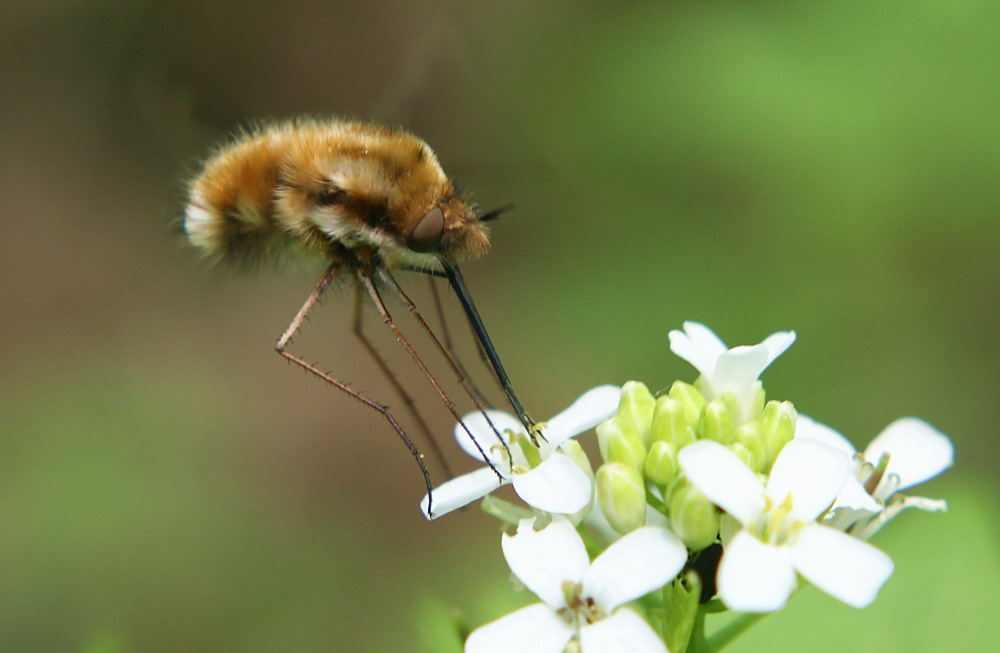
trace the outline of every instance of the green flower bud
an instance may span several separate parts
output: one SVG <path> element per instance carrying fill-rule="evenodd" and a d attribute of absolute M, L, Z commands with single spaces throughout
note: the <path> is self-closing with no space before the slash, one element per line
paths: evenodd
<path fill-rule="evenodd" d="M 645 463 L 646 449 L 641 437 L 635 430 L 623 425 L 619 417 L 615 416 L 599 424 L 596 429 L 600 451 L 605 462 L 620 462 L 628 465 L 638 470 L 642 470 Z"/>
<path fill-rule="evenodd" d="M 758 421 L 752 421 L 738 427 L 735 434 L 733 444 L 729 447 L 736 452 L 734 447 L 738 445 L 746 450 L 746 455 L 737 453 L 751 469 L 758 473 L 763 473 L 766 460 L 766 445 L 758 430 Z"/>
<path fill-rule="evenodd" d="M 649 442 L 649 432 L 653 414 L 655 399 L 645 384 L 635 381 L 630 381 L 624 384 L 618 409 L 617 416 L 624 427 L 634 429 L 640 436 L 645 444 Z"/>
<path fill-rule="evenodd" d="M 696 439 L 694 428 L 697 424 L 697 417 L 692 420 L 687 419 L 688 412 L 683 403 L 675 398 L 666 395 L 658 398 L 655 405 L 650 433 L 650 437 L 653 442 L 660 440 L 674 444 L 677 450 L 688 444 L 693 443 Z"/>
<path fill-rule="evenodd" d="M 691 551 L 698 551 L 710 545 L 716 540 L 720 525 L 720 515 L 716 508 L 705 496 L 682 477 L 671 489 L 668 499 L 668 510 L 671 528 Z"/>
<path fill-rule="evenodd" d="M 598 470 L 596 476 L 596 490 L 597 500 L 606 519 L 614 530 L 623 535 L 646 524 L 646 496 L 644 484 L 641 474 L 631 466 L 616 462 L 603 464 Z"/>
<path fill-rule="evenodd" d="M 726 447 L 734 453 L 749 467 L 756 472 L 762 463 L 761 459 L 755 456 L 755 454 L 746 446 L 740 442 L 733 442 Z"/>
<path fill-rule="evenodd" d="M 758 428 L 765 447 L 764 471 L 768 471 L 781 450 L 794 436 L 797 412 L 792 403 L 787 401 L 771 401 L 766 404 L 761 415 Z"/>
<path fill-rule="evenodd" d="M 677 448 L 671 443 L 662 440 L 658 440 L 653 442 L 645 462 L 645 474 L 648 479 L 661 487 L 666 487 L 673 481 L 678 472 L 677 455 Z"/>
<path fill-rule="evenodd" d="M 559 446 L 559 450 L 568 456 L 593 480 L 594 474 L 591 464 L 587 455 L 578 441 L 572 438 L 566 440 Z"/>
<path fill-rule="evenodd" d="M 698 423 L 697 432 L 699 437 L 714 440 L 724 444 L 731 443 L 735 434 L 734 419 L 725 401 L 717 398 L 709 402 L 705 405 Z"/>
<path fill-rule="evenodd" d="M 681 402 L 685 409 L 685 420 L 690 424 L 696 424 L 701 414 L 702 409 L 706 402 L 700 391 L 695 386 L 679 381 L 675 381 L 668 392 L 669 397 Z"/>
<path fill-rule="evenodd" d="M 743 408 L 737 396 L 732 392 L 724 392 L 718 399 L 724 404 L 733 420 L 734 427 L 746 422 L 749 418 L 743 415 Z"/>

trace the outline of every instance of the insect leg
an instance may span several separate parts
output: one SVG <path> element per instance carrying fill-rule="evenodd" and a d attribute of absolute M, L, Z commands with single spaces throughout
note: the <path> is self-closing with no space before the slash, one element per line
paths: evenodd
<path fill-rule="evenodd" d="M 445 339 L 445 345 L 455 357 L 455 362 L 462 368 L 458 358 L 450 344 L 446 326 L 437 288 L 434 282 L 434 278 L 449 279 L 449 275 L 443 272 L 410 266 L 401 266 L 397 269 L 426 275 L 430 280 L 432 292 L 442 326 Z M 502 391 L 506 391 L 502 381 L 493 368 L 489 357 L 484 347 L 479 330 L 473 316 L 465 310 L 468 325 L 473 335 L 476 348 L 480 358 L 489 371 L 490 375 Z M 484 404 L 491 404 L 476 387 L 477 392 Z M 471 382 L 471 378 L 463 368 L 462 372 L 466 374 Z M 463 301 L 463 310 L 466 305 Z"/>
<path fill-rule="evenodd" d="M 483 415 L 487 423 L 502 444 L 506 452 L 508 460 L 512 464 L 513 458 L 506 440 L 499 432 L 486 412 L 487 403 L 472 384 L 458 360 L 452 356 L 453 352 L 444 345 L 426 322 L 414 303 L 398 284 L 390 272 L 384 268 L 380 268 L 379 273 L 382 278 L 396 294 L 433 342 L 440 353 L 447 361 L 450 367 L 465 391 L 476 407 Z"/>
<path fill-rule="evenodd" d="M 398 423 L 387 407 L 372 400 L 296 355 L 285 349 L 323 293 L 335 277 L 338 270 L 337 265 L 331 265 L 324 273 L 292 321 L 277 341 L 276 350 L 280 355 L 311 373 L 330 385 L 340 390 L 383 416 L 407 447 L 416 461 L 423 475 L 428 494 L 428 512 L 431 513 L 433 485 L 423 455 Z"/>
<path fill-rule="evenodd" d="M 354 315 L 352 325 L 352 331 L 354 335 L 361 343 L 395 391 L 408 412 L 432 447 L 433 453 L 448 477 L 452 478 L 452 473 L 442 450 L 438 442 L 418 409 L 414 400 L 399 381 L 387 363 L 364 333 L 362 320 L 363 316 L 363 308 L 362 301 L 364 297 L 361 286 L 357 285 L 355 289 Z"/>
<path fill-rule="evenodd" d="M 380 294 L 373 278 L 371 269 L 358 269 L 358 278 L 365 287 L 376 306 L 384 322 L 390 329 L 404 348 L 419 367 L 421 371 L 431 384 L 440 398 L 454 418 L 462 427 L 473 442 L 480 454 L 501 481 L 506 480 L 502 473 L 496 467 L 489 456 L 461 418 L 455 405 L 419 356 L 409 341 L 395 323 Z M 506 444 L 503 438 L 499 438 L 502 443 Z"/>

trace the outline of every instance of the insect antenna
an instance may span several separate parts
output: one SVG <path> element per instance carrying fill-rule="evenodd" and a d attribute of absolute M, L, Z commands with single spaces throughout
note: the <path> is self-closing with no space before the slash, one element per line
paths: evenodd
<path fill-rule="evenodd" d="M 514 209 L 516 204 L 511 203 L 496 209 L 494 209 L 478 216 L 478 221 L 485 222 L 495 220 L 502 214 Z"/>

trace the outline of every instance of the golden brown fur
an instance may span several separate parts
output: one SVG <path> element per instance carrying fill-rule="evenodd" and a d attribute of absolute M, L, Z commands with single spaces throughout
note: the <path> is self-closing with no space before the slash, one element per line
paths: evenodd
<path fill-rule="evenodd" d="M 297 120 L 252 130 L 218 151 L 206 163 L 203 171 L 190 185 L 190 198 L 185 217 L 185 229 L 192 243 L 220 258 L 257 260 L 289 247 L 315 252 L 346 265 L 381 264 L 391 267 L 401 265 L 438 269 L 437 256 L 451 261 L 484 253 L 489 249 L 488 233 L 473 207 L 458 197 L 430 148 L 421 140 L 407 132 L 361 122 Z M 435 208 L 439 208 L 444 218 L 439 241 L 432 251 L 415 247 L 412 237 L 419 222 Z"/>

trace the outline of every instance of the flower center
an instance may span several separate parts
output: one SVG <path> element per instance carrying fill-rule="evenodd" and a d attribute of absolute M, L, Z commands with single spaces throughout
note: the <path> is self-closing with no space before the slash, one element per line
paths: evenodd
<path fill-rule="evenodd" d="M 541 456 L 538 450 L 524 433 L 506 429 L 502 435 L 505 445 L 498 443 L 490 447 L 491 457 L 495 465 L 499 460 L 508 467 L 511 474 L 522 474 L 538 466 L 541 462 Z"/>
<path fill-rule="evenodd" d="M 582 596 L 582 585 L 569 581 L 564 581 L 562 585 L 566 606 L 556 613 L 568 624 L 576 628 L 594 623 L 608 616 L 605 610 L 590 597 Z"/>
<path fill-rule="evenodd" d="M 789 493 L 780 504 L 775 505 L 769 497 L 765 497 L 765 508 L 760 517 L 748 526 L 749 532 L 766 544 L 778 546 L 791 543 L 806 524 L 793 516 L 793 496 Z"/>

